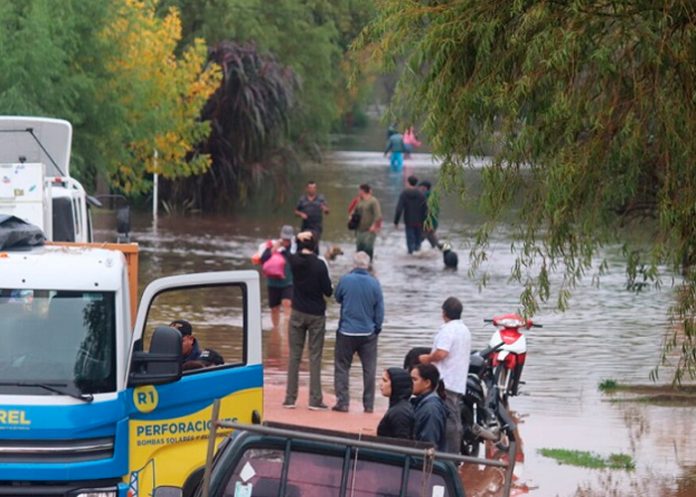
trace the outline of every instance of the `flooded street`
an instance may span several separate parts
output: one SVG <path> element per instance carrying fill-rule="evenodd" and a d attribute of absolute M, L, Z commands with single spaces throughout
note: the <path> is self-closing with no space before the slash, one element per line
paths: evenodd
<path fill-rule="evenodd" d="M 630 495 L 696 497 L 696 450 L 691 443 L 696 409 L 689 407 L 666 407 L 634 402 L 612 402 L 597 389 L 604 378 L 624 383 L 648 383 L 650 370 L 657 364 L 672 291 L 668 281 L 660 291 L 650 289 L 638 294 L 627 291 L 623 258 L 619 246 L 607 248 L 608 271 L 595 286 L 590 275 L 573 291 L 569 311 L 559 314 L 549 307 L 534 318 L 545 327 L 528 331 L 528 356 L 523 375 L 523 394 L 509 403 L 520 419 L 520 434 L 523 440 L 523 461 L 517 465 L 515 493 L 536 496 Z M 270 191 L 234 214 L 225 216 L 161 215 L 155 227 L 148 212 L 136 215 L 132 239 L 141 245 L 140 285 L 160 276 L 187 272 L 251 268 L 250 258 L 262 241 L 277 236 L 282 224 L 300 225 L 292 211 L 307 179 L 316 180 L 332 211 L 325 219 L 322 252 L 330 245 L 339 245 L 345 253 L 330 264 L 333 283 L 350 268 L 355 239 L 346 228 L 347 206 L 356 194 L 358 183 L 368 182 L 381 203 L 386 222 L 375 246 L 375 270 L 384 290 L 386 323 L 380 336 L 378 370 L 401 364 L 405 353 L 413 346 L 428 345 L 441 322 L 440 307 L 446 296 L 455 295 L 464 303 L 463 320 L 472 332 L 474 348 L 484 347 L 495 328 L 484 325 L 483 318 L 516 311 L 520 288 L 509 281 L 513 261 L 510 232 L 503 228 L 491 238 L 488 260 L 481 269 L 489 275 L 485 288 L 468 276 L 468 256 L 481 215 L 469 207 L 461 207 L 453 196 L 443 199 L 438 237 L 450 242 L 459 255 L 459 271 L 444 271 L 440 253 L 424 241 L 422 254 L 407 256 L 403 226 L 393 228 L 394 207 L 403 185 L 402 173 L 390 173 L 381 152 L 333 152 L 322 165 L 307 165 L 291 180 L 295 187 L 287 202 L 278 204 Z M 595 470 L 560 465 L 538 454 L 540 448 L 591 450 L 605 457 L 613 453 L 631 454 L 636 464 L 635 472 Z M 271 382 L 284 383 L 287 344 L 266 330 L 265 350 Z M 324 353 L 323 382 L 327 391 L 333 391 L 333 342 L 340 307 L 334 301 L 328 305 L 327 342 Z M 416 154 L 406 162 L 407 171 L 435 182 L 438 168 L 428 154 Z M 356 399 L 361 393 L 359 366 L 350 377 Z M 271 329 L 264 284 L 264 329 Z M 474 169 L 466 173 L 468 183 L 475 188 L 479 172 Z M 470 493 L 487 496 L 495 487 L 494 478 L 489 486 Z M 662 371 L 662 380 L 669 381 L 669 372 Z"/>

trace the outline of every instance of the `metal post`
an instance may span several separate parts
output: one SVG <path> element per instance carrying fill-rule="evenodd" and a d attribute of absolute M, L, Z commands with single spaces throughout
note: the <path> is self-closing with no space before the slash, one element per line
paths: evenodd
<path fill-rule="evenodd" d="M 153 215 L 153 219 L 157 220 L 158 212 L 158 175 L 157 171 L 158 165 L 158 154 L 157 150 L 154 150 L 153 164 L 154 168 L 153 187 L 153 203 L 152 207 Z"/>
<path fill-rule="evenodd" d="M 212 463 L 216 445 L 216 438 L 220 407 L 220 400 L 216 398 L 213 403 L 211 419 L 211 424 L 208 442 L 206 462 L 204 472 L 202 492 L 202 497 L 208 497 L 211 477 Z"/>

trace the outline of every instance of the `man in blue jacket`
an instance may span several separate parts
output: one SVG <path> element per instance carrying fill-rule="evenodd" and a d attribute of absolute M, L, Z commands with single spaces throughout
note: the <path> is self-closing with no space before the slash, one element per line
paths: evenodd
<path fill-rule="evenodd" d="M 341 305 L 340 318 L 336 337 L 335 352 L 335 381 L 336 403 L 331 410 L 342 412 L 348 412 L 350 398 L 349 391 L 349 372 L 353 358 L 356 351 L 361 361 L 363 372 L 363 407 L 365 412 L 372 413 L 374 408 L 378 334 L 381 330 L 384 317 L 384 306 L 382 290 L 378 280 L 368 272 L 370 258 L 367 253 L 360 251 L 354 255 L 354 269 L 340 279 L 335 292 L 336 301 Z"/>

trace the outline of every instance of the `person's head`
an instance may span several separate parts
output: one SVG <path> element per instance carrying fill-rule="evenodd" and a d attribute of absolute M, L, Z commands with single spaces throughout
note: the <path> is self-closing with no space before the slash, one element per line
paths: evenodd
<path fill-rule="evenodd" d="M 316 195 L 317 191 L 317 186 L 315 181 L 308 181 L 306 185 L 306 192 L 309 196 L 313 196 Z"/>
<path fill-rule="evenodd" d="M 299 233 L 296 239 L 297 250 L 299 251 L 306 250 L 312 252 L 314 252 L 316 245 L 316 236 L 313 232 L 309 231 L 304 231 L 306 232 Z"/>
<path fill-rule="evenodd" d="M 448 297 L 444 302 L 442 306 L 443 319 L 446 321 L 461 319 L 461 315 L 463 310 L 463 306 L 461 302 L 457 298 L 453 297 Z"/>
<path fill-rule="evenodd" d="M 430 191 L 432 187 L 431 182 L 427 180 L 422 180 L 418 185 L 419 187 L 424 193 Z"/>
<path fill-rule="evenodd" d="M 414 187 L 418 184 L 418 180 L 416 176 L 412 175 L 411 175 L 407 178 L 407 182 L 410 187 Z"/>
<path fill-rule="evenodd" d="M 369 184 L 365 183 L 359 186 L 359 195 L 361 199 L 366 199 L 367 197 L 368 199 L 371 194 L 371 188 Z"/>
<path fill-rule="evenodd" d="M 436 366 L 432 364 L 427 364 L 419 363 L 411 370 L 410 375 L 412 382 L 413 395 L 419 395 L 426 394 L 437 389 L 440 382 L 440 375 Z"/>
<path fill-rule="evenodd" d="M 280 238 L 283 243 L 284 247 L 289 247 L 291 245 L 294 234 L 294 230 L 292 226 L 288 225 L 284 225 L 281 229 L 280 234 Z"/>
<path fill-rule="evenodd" d="M 408 372 L 401 368 L 389 368 L 384 371 L 381 379 L 380 388 L 382 395 L 390 399 L 390 405 L 402 399 L 407 399 L 411 397 L 413 390 L 412 380 Z"/>
<path fill-rule="evenodd" d="M 193 348 L 195 341 L 195 339 L 192 334 L 192 326 L 188 321 L 184 320 L 173 320 L 169 326 L 176 329 L 181 333 L 182 337 L 182 353 L 185 357 L 190 353 Z"/>
<path fill-rule="evenodd" d="M 367 253 L 363 251 L 359 251 L 354 254 L 353 259 L 354 267 L 360 269 L 368 269 L 370 264 L 370 258 Z"/>

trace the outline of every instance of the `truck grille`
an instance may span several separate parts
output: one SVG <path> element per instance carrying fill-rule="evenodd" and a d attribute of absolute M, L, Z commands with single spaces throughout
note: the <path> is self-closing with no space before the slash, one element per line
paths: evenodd
<path fill-rule="evenodd" d="M 0 463 L 24 463 L 28 462 L 45 463 L 62 463 L 86 461 L 111 458 L 113 456 L 114 440 L 112 437 L 72 440 L 0 440 Z"/>

